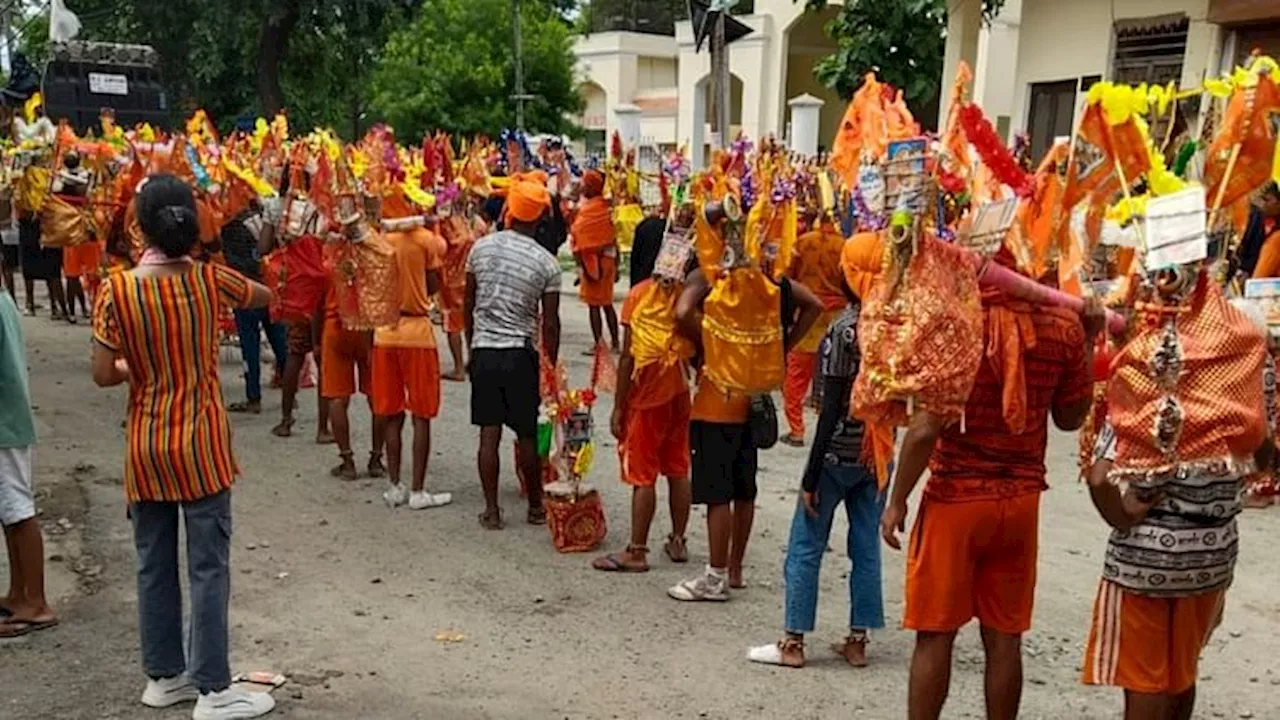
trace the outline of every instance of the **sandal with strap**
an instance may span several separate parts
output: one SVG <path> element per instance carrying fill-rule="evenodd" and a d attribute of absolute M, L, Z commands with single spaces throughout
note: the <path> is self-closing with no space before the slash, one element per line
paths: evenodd
<path fill-rule="evenodd" d="M 611 553 L 596 559 L 592 564 L 593 569 L 606 572 L 631 573 L 644 573 L 649 571 L 649 566 L 643 558 L 649 551 L 648 547 L 629 545 L 624 553 L 641 556 L 640 564 L 629 563 L 624 559 L 624 555 L 619 553 Z"/>
<path fill-rule="evenodd" d="M 749 649 L 747 655 L 748 660 L 758 663 L 799 669 L 805 666 L 804 648 L 805 644 L 802 638 L 786 637 L 774 643 Z"/>
<path fill-rule="evenodd" d="M 337 466 L 331 469 L 331 476 L 339 478 L 345 481 L 353 481 L 357 479 L 358 474 L 353 461 L 354 452 L 340 452 L 339 454 L 342 462 Z"/>
<path fill-rule="evenodd" d="M 670 534 L 663 548 L 664 552 L 671 561 L 675 563 L 682 564 L 687 563 L 689 559 L 685 536 Z"/>
<path fill-rule="evenodd" d="M 232 403 L 227 406 L 227 411 L 233 413 L 238 413 L 261 414 L 261 401 L 245 401 Z"/>
<path fill-rule="evenodd" d="M 272 435 L 282 438 L 292 437 L 292 433 L 291 429 L 295 421 L 291 418 L 289 419 L 283 420 L 275 427 L 271 431 Z"/>
<path fill-rule="evenodd" d="M 484 529 L 497 531 L 504 529 L 505 525 L 502 516 L 502 511 L 499 509 L 491 512 L 487 511 L 480 514 L 479 519 L 480 524 Z"/>
<path fill-rule="evenodd" d="M 383 478 L 386 474 L 386 470 L 383 464 L 381 455 L 377 453 L 370 453 L 370 458 L 367 467 L 367 475 L 371 478 Z"/>
<path fill-rule="evenodd" d="M 832 645 L 832 651 L 844 658 L 849 665 L 856 668 L 867 667 L 866 648 L 870 638 L 864 633 L 862 634 L 851 634 L 841 643 Z"/>

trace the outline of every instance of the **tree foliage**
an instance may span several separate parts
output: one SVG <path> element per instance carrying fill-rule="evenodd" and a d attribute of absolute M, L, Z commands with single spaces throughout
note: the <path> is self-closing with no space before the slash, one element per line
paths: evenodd
<path fill-rule="evenodd" d="M 435 128 L 463 134 L 490 133 L 515 124 L 513 30 L 510 0 L 433 0 L 419 17 L 391 35 L 372 80 L 372 106 L 393 125 L 401 138 L 418 137 Z M 551 3 L 522 3 L 521 28 L 526 93 L 535 97 L 526 102 L 526 127 L 537 132 L 562 133 L 576 129 L 565 113 L 580 111 L 582 102 L 575 89 L 571 31 Z"/>
<path fill-rule="evenodd" d="M 849 98 L 861 85 L 866 73 L 875 71 L 880 79 L 900 88 L 909 104 L 917 110 L 938 96 L 945 48 L 948 6 L 958 0 L 846 0 L 836 17 L 826 26 L 827 34 L 837 42 L 837 50 L 816 65 L 814 71 L 818 80 L 844 98 Z M 987 22 L 997 16 L 1005 0 L 982 0 L 983 19 Z M 815 11 L 827 7 L 826 0 L 805 0 L 808 10 Z"/>

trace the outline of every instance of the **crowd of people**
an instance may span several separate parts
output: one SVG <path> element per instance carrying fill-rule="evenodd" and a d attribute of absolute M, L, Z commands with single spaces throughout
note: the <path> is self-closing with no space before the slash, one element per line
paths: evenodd
<path fill-rule="evenodd" d="M 898 95 L 870 77 L 852 101 L 830 158 L 798 158 L 771 140 L 737 143 L 695 174 L 677 154 L 658 171 L 661 198 L 640 223 L 620 222 L 620 208 L 640 206 L 635 159 L 616 146 L 602 167 L 583 169 L 554 141 L 532 152 L 518 132 L 460 147 L 441 134 L 408 149 L 383 125 L 348 146 L 324 131 L 292 138 L 283 117 L 222 140 L 200 113 L 178 134 L 120 130 L 104 112 L 101 138 L 78 138 L 63 124 L 47 138 L 23 138 L 11 157 L 8 199 L 19 243 L 4 243 L 7 293 L 0 301 L 0 513 L 9 550 L 11 587 L 0 603 L 0 638 L 22 635 L 57 625 L 44 594 L 42 544 L 31 492 L 33 428 L 12 267 L 22 267 L 28 315 L 37 312 L 32 282 L 48 280 L 51 317 L 72 322 L 92 306 L 92 378 L 99 386 L 129 386 L 124 478 L 135 542 L 145 706 L 194 702 L 196 720 L 257 717 L 273 709 L 272 696 L 233 689 L 228 661 L 231 492 L 236 473 L 230 414 L 262 412 L 262 336 L 268 339 L 283 410 L 274 435 L 292 436 L 307 368 L 317 374 L 316 442 L 337 447 L 334 478 L 386 477 L 385 504 L 419 510 L 449 506 L 454 497 L 429 482 L 432 422 L 440 410 L 442 381 L 469 381 L 485 530 L 505 527 L 499 491 L 503 428 L 511 429 L 530 525 L 549 523 L 542 480 L 559 477 L 544 442 L 548 401 L 561 377 L 561 246 L 574 256 L 579 299 L 588 307 L 596 359 L 615 357 L 617 384 L 608 430 L 618 441 L 622 482 L 632 489 L 626 547 L 591 560 L 597 572 L 646 573 L 660 476 L 667 481 L 671 527 L 661 551 L 673 563 L 688 563 L 690 506 L 706 507 L 706 566 L 666 591 L 677 602 L 724 602 L 748 584 L 742 570 L 754 520 L 759 454 L 779 442 L 809 449 L 787 545 L 782 639 L 747 650 L 748 661 L 803 668 L 816 615 L 819 573 L 839 505 L 848 514 L 849 634 L 832 649 L 854 667 L 868 666 L 870 633 L 885 627 L 880 542 L 901 551 L 910 502 L 928 469 L 907 545 L 903 626 L 916 632 L 906 708 L 912 720 L 939 718 L 948 695 L 956 633 L 976 618 L 986 656 L 986 716 L 1016 718 L 1022 690 L 1022 636 L 1031 628 L 1049 425 L 1083 434 L 1081 471 L 1101 518 L 1112 527 L 1082 670 L 1084 683 L 1122 687 L 1129 720 L 1184 720 L 1192 716 L 1200 651 L 1219 622 L 1237 556 L 1236 519 L 1246 499 L 1270 498 L 1275 404 L 1267 303 L 1226 299 L 1234 282 L 1276 273 L 1280 196 L 1270 178 L 1234 184 L 1209 155 L 1198 186 L 1166 168 L 1141 126 L 1098 93 L 1086 110 L 1077 144 L 1106 158 L 1087 166 L 1064 144 L 1036 171 L 999 144 L 978 108 L 960 101 L 941 137 L 928 144 Z M 1210 255 L 1162 263 L 1130 193 L 1221 203 L 1230 188 L 1230 212 L 1207 212 L 1235 241 L 1225 283 Z M 245 400 L 224 404 L 219 349 L 234 336 L 244 359 Z M 373 421 L 368 459 L 357 464 L 349 406 L 356 393 L 366 397 Z M 1236 91 L 1280 108 L 1274 63 L 1249 74 Z M 178 553 L 179 514 L 186 527 L 191 632 L 184 648 Z M 1100 244 L 1102 223 L 1139 234 L 1139 251 Z M 1079 228 L 1063 219 L 1084 200 L 1092 218 Z M 629 291 L 615 312 L 616 286 L 629 259 Z M 1094 143 L 1096 119 L 1106 118 L 1109 144 Z M 441 366 L 437 326 L 447 341 L 449 372 Z M 806 428 L 806 402 L 818 408 L 816 429 Z M 782 391 L 784 434 L 771 397 Z"/>

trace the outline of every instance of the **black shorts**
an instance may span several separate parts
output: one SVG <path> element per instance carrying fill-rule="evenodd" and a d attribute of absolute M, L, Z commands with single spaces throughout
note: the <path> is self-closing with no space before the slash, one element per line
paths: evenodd
<path fill-rule="evenodd" d="M 538 355 L 531 349 L 494 349 L 480 348 L 472 351 L 470 365 L 472 425 L 483 427 L 510 427 L 522 441 L 536 439 L 540 399 Z"/>
<path fill-rule="evenodd" d="M 694 504 L 709 505 L 725 504 L 734 501 L 753 501 L 757 494 L 758 454 L 751 435 L 749 424 L 724 424 L 693 420 L 690 424 L 690 441 L 692 480 L 692 500 Z"/>

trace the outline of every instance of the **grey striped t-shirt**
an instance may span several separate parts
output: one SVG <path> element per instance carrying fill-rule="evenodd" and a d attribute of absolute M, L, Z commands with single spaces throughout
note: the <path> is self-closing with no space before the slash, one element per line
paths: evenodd
<path fill-rule="evenodd" d="M 502 349 L 532 347 L 538 324 L 542 295 L 560 291 L 561 269 L 555 258 L 531 238 L 505 229 L 477 240 L 467 259 L 467 272 L 475 276 L 476 292 L 472 349 Z"/>

